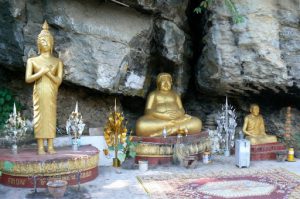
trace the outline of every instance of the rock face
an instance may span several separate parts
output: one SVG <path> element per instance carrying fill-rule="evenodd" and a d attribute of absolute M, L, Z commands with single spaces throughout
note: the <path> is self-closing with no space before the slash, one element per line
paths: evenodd
<path fill-rule="evenodd" d="M 23 62 L 22 60 L 24 44 L 23 40 L 24 38 L 22 32 L 23 27 L 23 23 L 25 19 L 24 14 L 25 3 L 22 1 L 0 1 L 0 22 L 1 26 L 0 31 L 0 64 L 6 65 L 7 67 L 15 69 L 19 69 L 23 67 Z"/>
<path fill-rule="evenodd" d="M 139 13 L 134 10 L 130 10 L 111 4 L 99 3 L 96 1 L 86 4 L 82 1 L 47 1 L 44 12 L 48 21 L 52 26 L 57 27 L 55 40 L 56 44 L 55 48 L 60 58 L 64 61 L 65 67 L 65 74 L 64 79 L 75 84 L 91 88 L 105 92 L 139 95 L 143 92 L 146 80 L 148 66 L 150 53 L 151 27 L 151 17 L 146 16 Z M 36 49 L 35 45 L 31 45 L 35 39 L 30 32 L 40 29 L 40 25 L 44 16 L 36 17 L 29 17 L 29 22 L 24 26 L 25 46 L 25 56 Z"/>
<path fill-rule="evenodd" d="M 55 0 L 37 1 L 33 0 L 19 1 L 2 0 L 0 4 L 1 14 L 0 25 L 8 28 L 0 30 L 0 64 L 15 70 L 23 69 L 28 57 L 37 56 L 36 38 L 40 31 L 43 20 L 47 20 L 55 39 L 55 52 L 57 56 L 63 60 L 65 66 L 64 75 L 64 80 L 70 83 L 94 89 L 101 92 L 144 97 L 149 87 L 153 71 L 157 72 L 164 71 L 171 72 L 176 80 L 175 85 L 178 91 L 183 92 L 187 87 L 189 77 L 187 60 L 191 55 L 189 37 L 185 23 L 187 19 L 185 12 L 188 5 L 188 0 L 183 0 L 175 2 L 153 1 L 129 1 L 129 8 L 113 3 L 109 3 L 102 1 L 65 0 L 63 1 Z M 150 65 L 154 54 L 160 56 L 160 62 Z M 162 9 L 168 7 L 169 13 Z"/>
<path fill-rule="evenodd" d="M 300 132 L 300 127 L 299 123 L 300 115 L 299 109 L 292 107 L 291 108 L 290 125 L 286 122 L 287 116 L 287 108 L 289 107 L 283 107 L 279 110 L 273 111 L 272 113 L 268 113 L 268 118 L 266 118 L 266 123 L 268 132 L 277 135 L 280 141 L 284 142 L 288 145 L 286 141 L 284 141 L 286 138 L 285 132 L 286 134 L 287 125 L 291 127 L 290 128 L 290 130 L 291 136 L 294 141 L 293 148 L 294 146 L 295 150 L 300 151 L 300 135 L 299 130 Z"/>
<path fill-rule="evenodd" d="M 101 93 L 97 93 L 93 90 L 82 87 L 75 86 L 61 85 L 58 92 L 57 105 L 57 137 L 60 133 L 65 134 L 65 125 L 67 120 L 69 116 L 75 108 L 76 101 L 78 101 L 79 112 L 83 115 L 83 120 L 86 125 L 83 133 L 88 134 L 90 128 L 94 128 L 98 127 L 103 128 L 107 120 L 108 115 L 114 105 L 114 96 L 102 95 Z M 0 69 L 0 75 L 4 75 L 0 77 L 3 77 L 0 86 L 9 87 L 12 93 L 16 94 L 16 101 L 20 102 L 23 106 L 24 110 L 21 110 L 22 115 L 27 119 L 32 120 L 33 113 L 32 98 L 33 89 L 33 85 L 24 84 L 22 77 L 24 76 L 20 73 L 19 74 L 13 73 L 7 70 Z M 122 110 L 122 107 L 120 107 L 120 102 L 117 98 L 117 108 Z"/>
<path fill-rule="evenodd" d="M 277 134 L 284 126 L 283 113 L 278 111 L 288 104 L 278 103 L 278 95 L 287 100 L 285 92 L 291 93 L 290 88 L 300 93 L 300 30 L 299 26 L 300 16 L 300 3 L 295 0 L 280 1 L 276 0 L 233 0 L 240 14 L 244 16 L 244 22 L 240 24 L 233 24 L 228 9 L 222 0 L 216 1 L 207 13 L 208 17 L 198 15 L 197 19 L 204 19 L 206 25 L 192 18 L 192 11 L 197 2 L 193 0 L 117 0 L 126 6 L 107 0 L 26 0 L 22 1 L 10 0 L 0 0 L 0 73 L 1 83 L 16 92 L 28 108 L 24 111 L 28 118 L 32 117 L 31 106 L 32 85 L 25 84 L 24 79 L 25 64 L 28 58 L 37 55 L 36 40 L 44 20 L 47 20 L 55 40 L 54 54 L 64 61 L 64 85 L 60 88 L 58 98 L 58 125 L 62 129 L 68 116 L 77 100 L 88 127 L 104 126 L 109 107 L 113 104 L 114 97 L 108 94 L 121 95 L 120 99 L 129 122 L 128 127 L 134 128 L 136 119 L 141 116 L 145 105 L 145 97 L 158 72 L 168 72 L 172 74 L 175 90 L 186 94 L 183 102 L 188 114 L 200 117 L 206 126 L 213 126 L 213 116 L 224 102 L 224 94 L 230 94 L 240 100 L 237 104 L 238 124 L 241 128 L 243 118 L 248 112 L 249 104 L 253 102 L 265 102 L 264 106 L 267 111 L 263 111 L 267 128 L 273 134 Z M 276 99 L 266 96 L 265 100 L 257 101 L 253 94 L 265 95 L 260 93 L 267 89 Z M 202 40 L 205 42 L 203 50 L 197 54 L 200 48 Z M 297 114 L 300 106 L 293 110 Z M 201 37 L 205 29 L 205 38 Z M 280 105 L 274 107 L 275 101 Z M 201 99 L 193 97 L 201 95 Z M 4 77 L 8 79 L 3 83 Z M 294 101 L 294 106 L 299 103 Z"/>
<path fill-rule="evenodd" d="M 199 86 L 203 89 L 211 92 L 220 94 L 229 93 L 240 95 L 247 95 L 251 93 L 260 93 L 263 89 L 272 90 L 276 92 L 282 91 L 287 92 L 288 88 L 292 86 L 300 87 L 300 30 L 299 26 L 300 14 L 299 10 L 300 6 L 299 2 L 293 0 L 281 1 L 269 0 L 265 1 L 253 0 L 235 0 L 234 2 L 240 14 L 244 16 L 244 22 L 239 24 L 233 24 L 231 21 L 231 15 L 223 2 L 218 1 L 212 6 L 211 10 L 210 22 L 211 26 L 207 28 L 207 33 L 204 39 L 206 43 L 197 65 L 197 81 Z"/>

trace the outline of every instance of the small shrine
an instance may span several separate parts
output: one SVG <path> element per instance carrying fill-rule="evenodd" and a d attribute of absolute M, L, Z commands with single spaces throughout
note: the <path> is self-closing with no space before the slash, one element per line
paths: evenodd
<path fill-rule="evenodd" d="M 242 1 L 230 0 L 217 1 L 213 0 L 146 0 L 113 0 L 87 1 L 77 0 L 43 1 L 23 1 L 1 0 L 0 5 L 0 199 L 46 199 L 51 198 L 64 199 L 116 198 L 127 199 L 135 198 L 168 199 L 300 199 L 300 77 L 300 0 L 270 1 L 246 0 Z"/>

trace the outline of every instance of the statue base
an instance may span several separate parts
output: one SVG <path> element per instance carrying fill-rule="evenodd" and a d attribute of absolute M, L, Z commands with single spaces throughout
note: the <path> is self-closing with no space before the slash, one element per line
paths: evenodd
<path fill-rule="evenodd" d="M 56 154 L 37 155 L 37 149 L 25 149 L 19 150 L 19 153 L 15 155 L 12 154 L 10 149 L 0 149 L 0 170 L 2 171 L 2 175 L 0 178 L 0 184 L 9 186 L 26 188 L 43 187 L 47 187 L 47 182 L 56 179 L 60 179 L 68 181 L 68 185 L 75 185 L 79 183 L 84 183 L 95 179 L 98 175 L 98 165 L 99 153 L 98 149 L 90 145 L 88 145 L 79 147 L 78 151 L 73 151 L 71 147 L 56 148 Z"/>
<path fill-rule="evenodd" d="M 286 151 L 286 147 L 281 143 L 277 142 L 273 143 L 261 144 L 254 145 L 251 145 L 251 161 L 268 160 L 276 160 L 276 153 L 279 152 Z"/>
<path fill-rule="evenodd" d="M 148 161 L 148 164 L 151 166 L 161 165 L 165 165 L 166 166 L 171 165 L 172 161 L 172 156 L 166 157 L 161 156 L 153 157 L 145 156 L 141 156 L 137 155 L 135 159 L 135 162 L 138 163 L 140 161 Z"/>
<path fill-rule="evenodd" d="M 174 147 L 176 143 L 183 144 L 185 152 L 188 152 L 187 156 L 191 155 L 195 156 L 199 161 L 202 157 L 202 154 L 206 148 L 210 149 L 210 141 L 208 137 L 208 132 L 200 132 L 202 133 L 192 134 L 185 136 L 180 137 L 176 136 L 167 136 L 166 138 L 162 137 L 145 137 L 133 136 L 132 142 L 133 141 L 138 143 L 136 150 L 137 154 L 135 159 L 136 163 L 140 160 L 146 160 L 150 166 L 163 165 L 171 165 L 174 159 Z"/>

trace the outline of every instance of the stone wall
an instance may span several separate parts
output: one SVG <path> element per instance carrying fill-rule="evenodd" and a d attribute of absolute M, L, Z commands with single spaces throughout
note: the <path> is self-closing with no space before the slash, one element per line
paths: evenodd
<path fill-rule="evenodd" d="M 275 0 L 233 0 L 240 14 L 244 16 L 244 23 L 233 24 L 231 15 L 223 0 L 216 0 L 209 10 L 198 16 L 191 11 L 200 3 L 195 0 L 119 0 L 130 7 L 103 0 L 46 0 L 42 1 L 36 0 L 15 1 L 1 0 L 0 7 L 0 77 L 6 79 L 3 84 L 17 93 L 27 106 L 25 114 L 31 116 L 31 99 L 32 85 L 25 84 L 24 80 L 26 60 L 30 57 L 37 55 L 36 39 L 44 20 L 48 21 L 55 40 L 54 54 L 64 61 L 64 81 L 59 91 L 58 106 L 58 123 L 62 130 L 68 115 L 73 109 L 77 100 L 88 127 L 103 126 L 108 110 L 113 104 L 113 100 L 116 95 L 129 121 L 129 125 L 132 129 L 137 118 L 142 115 L 147 93 L 155 87 L 155 78 L 158 72 L 169 72 L 174 76 L 174 89 L 183 94 L 183 104 L 188 113 L 200 117 L 206 124 L 224 103 L 226 93 L 238 111 L 239 128 L 242 124 L 243 118 L 248 112 L 249 103 L 259 102 L 266 121 L 267 130 L 272 134 L 282 133 L 284 125 L 284 111 L 288 105 L 292 105 L 296 120 L 299 111 L 300 81 L 300 53 L 299 2 L 294 0 L 279 1 Z M 300 127 L 295 124 L 294 132 L 299 132 Z"/>
<path fill-rule="evenodd" d="M 292 0 L 283 1 L 269 0 L 264 1 L 254 0 L 233 0 L 239 12 L 244 18 L 244 22 L 237 24 L 232 23 L 231 15 L 223 1 L 216 1 L 211 8 L 209 18 L 206 27 L 207 32 L 204 38 L 205 45 L 197 63 L 196 75 L 198 85 L 206 91 L 221 94 L 230 93 L 236 95 L 244 95 L 259 94 L 265 90 L 270 90 L 275 93 L 281 92 L 288 93 L 290 88 L 295 87 L 299 90 L 300 86 L 299 76 L 300 66 L 300 30 L 299 26 L 300 14 L 300 2 Z"/>
<path fill-rule="evenodd" d="M 65 66 L 64 71 L 64 81 L 100 91 L 106 93 L 145 97 L 150 85 L 152 71 L 169 71 L 176 77 L 175 86 L 178 91 L 184 92 L 187 87 L 189 76 L 187 58 L 191 56 L 189 37 L 185 23 L 186 19 L 185 12 L 189 0 L 172 2 L 156 1 L 135 2 L 131 1 L 130 8 L 105 1 L 93 0 L 89 1 L 77 0 L 52 0 L 40 1 L 36 0 L 16 1 L 5 0 L 0 2 L 1 14 L 0 26 L 5 28 L 0 33 L 0 65 L 13 70 L 24 70 L 24 66 L 28 57 L 37 56 L 36 40 L 44 20 L 47 20 L 55 39 L 55 54 L 63 60 Z M 152 62 L 158 57 L 162 61 L 158 64 Z M 169 8 L 170 12 L 166 12 L 163 8 Z"/>
<path fill-rule="evenodd" d="M 114 99 L 117 98 L 117 105 L 118 109 L 122 110 L 120 102 L 117 96 L 110 95 L 98 93 L 93 90 L 84 88 L 84 87 L 62 84 L 59 89 L 57 101 L 57 120 L 58 132 L 62 132 L 62 135 L 66 135 L 65 126 L 67 120 L 69 116 L 75 108 L 76 101 L 78 101 L 79 110 L 82 114 L 84 122 L 86 125 L 85 129 L 83 133 L 88 135 L 88 128 L 95 128 L 99 127 L 103 128 L 107 120 L 108 113 L 109 113 L 114 105 Z M 23 75 L 21 73 L 13 72 L 1 69 L 0 70 L 0 74 L 2 78 L 1 86 L 8 87 L 16 97 L 16 100 L 20 102 L 23 106 L 23 110 L 20 110 L 24 117 L 31 120 L 33 117 L 33 110 L 32 97 L 33 85 L 25 84 L 24 83 Z"/>

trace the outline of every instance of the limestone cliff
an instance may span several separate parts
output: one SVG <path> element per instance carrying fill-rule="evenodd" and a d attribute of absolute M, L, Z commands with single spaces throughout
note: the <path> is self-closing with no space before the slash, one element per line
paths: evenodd
<path fill-rule="evenodd" d="M 189 37 L 183 28 L 187 27 L 185 23 L 186 19 L 185 12 L 189 0 L 172 2 L 156 1 L 152 4 L 150 0 L 145 3 L 131 1 L 128 7 L 106 1 L 93 0 L 89 1 L 77 0 L 55 0 L 37 1 L 33 0 L 19 1 L 2 0 L 0 4 L 1 17 L 0 22 L 1 29 L 0 34 L 0 64 L 12 70 L 24 70 L 24 66 L 28 57 L 37 55 L 36 39 L 44 19 L 47 20 L 55 39 L 55 52 L 63 61 L 65 65 L 64 78 L 65 82 L 90 88 L 106 93 L 119 94 L 130 96 L 139 96 L 144 97 L 149 88 L 152 71 L 170 71 L 176 79 L 175 86 L 182 93 L 187 87 L 189 76 L 187 58 L 191 56 Z M 154 60 L 158 58 L 163 61 L 158 64 Z M 161 10 L 165 7 L 172 11 Z M 141 10 L 140 6 L 144 6 Z"/>
<path fill-rule="evenodd" d="M 260 93 L 264 90 L 271 90 L 275 93 L 280 92 L 288 93 L 289 88 L 293 87 L 300 88 L 300 29 L 299 25 L 300 17 L 300 2 L 293 0 L 280 1 L 272 0 L 261 1 L 257 0 L 234 0 L 236 6 L 240 14 L 244 16 L 244 23 L 233 24 L 230 13 L 222 1 L 215 1 L 209 12 L 209 19 L 207 22 L 206 34 L 204 38 L 205 44 L 202 53 L 199 57 L 196 71 L 197 81 L 198 85 L 204 90 L 220 94 L 231 93 L 235 95 L 250 95 L 254 93 Z"/>

